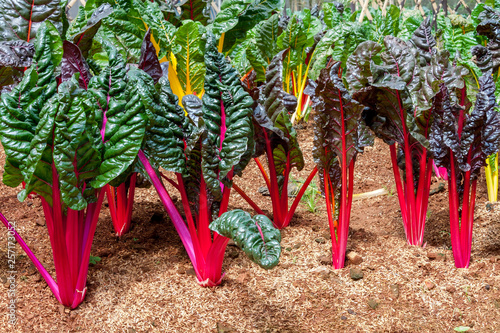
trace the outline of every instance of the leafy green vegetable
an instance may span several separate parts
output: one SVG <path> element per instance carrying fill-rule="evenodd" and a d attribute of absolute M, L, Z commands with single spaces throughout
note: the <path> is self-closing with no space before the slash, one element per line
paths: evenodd
<path fill-rule="evenodd" d="M 252 218 L 250 214 L 241 210 L 235 210 L 224 213 L 210 224 L 210 229 L 218 233 L 223 236 L 233 239 L 238 247 L 242 249 L 249 258 L 263 268 L 270 269 L 274 267 L 279 263 L 279 259 L 281 252 L 281 235 L 279 230 L 275 228 L 270 219 L 263 215 L 257 215 Z"/>

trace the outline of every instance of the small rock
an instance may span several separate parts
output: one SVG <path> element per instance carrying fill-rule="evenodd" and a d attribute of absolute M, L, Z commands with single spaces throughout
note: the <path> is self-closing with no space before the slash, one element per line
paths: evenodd
<path fill-rule="evenodd" d="M 356 281 L 362 279 L 364 276 L 364 274 L 362 270 L 358 268 L 351 268 L 350 271 L 350 275 L 351 279 Z"/>
<path fill-rule="evenodd" d="M 379 305 L 379 303 L 374 299 L 369 299 L 368 302 L 369 307 L 373 309 L 374 311 Z"/>
<path fill-rule="evenodd" d="M 391 286 L 390 284 L 390 288 L 392 295 L 396 298 L 400 297 L 399 296 L 400 289 L 399 284 L 392 284 Z"/>
<path fill-rule="evenodd" d="M 347 320 L 347 318 L 348 317 L 344 316 L 339 317 L 342 319 L 340 320 Z"/>
<path fill-rule="evenodd" d="M 363 258 L 357 253 L 353 251 L 351 251 L 347 254 L 347 258 L 350 264 L 357 265 L 358 265 L 363 262 Z"/>
<path fill-rule="evenodd" d="M 235 244 L 234 240 L 230 239 L 227 245 L 228 246 L 232 246 L 237 247 L 236 242 Z"/>
<path fill-rule="evenodd" d="M 36 221 L 36 224 L 39 226 L 44 226 L 46 225 L 45 221 L 46 220 L 42 218 L 38 218 Z"/>
<path fill-rule="evenodd" d="M 316 232 L 320 231 L 321 227 L 317 225 L 313 225 L 312 228 L 313 231 Z"/>
<path fill-rule="evenodd" d="M 450 293 L 452 294 L 456 292 L 456 288 L 453 286 L 447 286 L 445 290 Z"/>
<path fill-rule="evenodd" d="M 295 249 L 299 249 L 301 247 L 302 243 L 298 243 L 294 245 L 293 248 Z"/>
<path fill-rule="evenodd" d="M 485 290 L 489 291 L 491 287 L 490 286 L 489 284 L 486 284 L 484 287 Z"/>
<path fill-rule="evenodd" d="M 175 195 L 173 195 L 172 198 L 173 203 L 177 203 L 178 199 L 179 198 Z"/>
<path fill-rule="evenodd" d="M 320 264 L 325 265 L 331 265 L 332 263 L 332 257 L 330 256 L 325 255 L 318 257 L 318 259 L 320 263 Z"/>
<path fill-rule="evenodd" d="M 189 275 L 196 276 L 196 273 L 193 268 L 190 268 L 186 270 L 185 273 L 185 274 Z"/>
<path fill-rule="evenodd" d="M 436 285 L 431 281 L 429 280 L 425 280 L 424 283 L 427 290 L 431 290 L 435 288 Z"/>
<path fill-rule="evenodd" d="M 322 244 L 326 243 L 326 240 L 323 238 L 318 238 L 314 240 L 316 241 L 314 242 L 320 243 L 318 244 Z"/>
<path fill-rule="evenodd" d="M 37 274 L 33 276 L 32 279 L 33 282 L 39 282 L 43 279 L 42 278 L 40 274 Z"/>
<path fill-rule="evenodd" d="M 436 260 L 437 258 L 437 253 L 433 252 L 429 252 L 428 254 L 427 252 L 427 256 L 429 260 Z"/>
<path fill-rule="evenodd" d="M 354 310 L 350 309 L 348 309 L 347 312 L 352 315 L 355 315 L 356 314 Z"/>
<path fill-rule="evenodd" d="M 230 333 L 235 332 L 235 329 L 226 324 L 218 322 L 217 323 L 217 327 L 216 325 L 217 333 Z"/>

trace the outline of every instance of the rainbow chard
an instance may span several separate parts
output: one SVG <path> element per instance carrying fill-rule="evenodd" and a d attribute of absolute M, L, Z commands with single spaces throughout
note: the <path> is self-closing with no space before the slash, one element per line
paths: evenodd
<path fill-rule="evenodd" d="M 430 142 L 436 164 L 448 170 L 450 222 L 450 227 L 452 247 L 456 267 L 464 268 L 469 266 L 470 261 L 477 179 L 485 162 L 486 157 L 497 151 L 500 145 L 500 115 L 494 110 L 497 106 L 495 99 L 495 85 L 490 71 L 479 79 L 480 87 L 473 112 L 468 114 L 463 106 L 450 103 L 449 92 L 445 85 L 441 85 L 440 97 L 442 101 L 442 109 L 435 113 L 435 120 L 432 126 Z"/>
<path fill-rule="evenodd" d="M 217 51 L 214 36 L 209 34 L 205 50 L 205 60 L 206 72 L 204 86 L 205 93 L 201 101 L 196 95 L 185 95 L 182 100 L 183 108 L 179 106 L 177 96 L 173 94 L 166 75 L 160 78 L 156 88 L 160 95 L 156 103 L 152 98 L 145 102 L 159 112 L 153 122 L 155 126 L 148 131 L 146 144 L 139 153 L 139 159 L 151 182 L 157 191 L 179 235 L 192 262 L 200 286 L 211 287 L 220 284 L 223 276 L 222 265 L 225 249 L 229 240 L 226 236 L 234 236 L 243 247 L 251 248 L 253 254 L 251 258 L 260 264 L 259 259 L 267 256 L 268 247 L 274 249 L 272 253 L 279 253 L 275 243 L 266 241 L 276 239 L 267 227 L 255 228 L 252 223 L 243 223 L 230 227 L 239 220 L 236 212 L 227 212 L 233 176 L 241 173 L 250 160 L 254 149 L 251 109 L 252 99 L 243 89 L 236 72 L 222 54 Z M 160 179 L 165 179 L 180 192 L 186 223 L 182 218 Z M 224 217 L 215 229 L 223 232 L 224 236 L 210 230 L 209 224 L 225 213 Z M 167 178 L 156 169 L 160 166 L 175 173 L 176 180 Z M 277 264 L 279 255 L 273 257 L 269 254 L 270 261 L 261 265 L 268 268 Z M 263 247 L 255 243 L 260 237 Z M 234 230 L 246 232 L 244 237 Z"/>
<path fill-rule="evenodd" d="M 339 76 L 340 62 L 331 64 L 321 71 L 319 78 L 316 82 L 309 81 L 306 92 L 311 98 L 313 108 L 316 112 L 314 118 L 314 140 L 313 157 L 318 169 L 322 192 L 325 196 L 332 241 L 332 249 L 333 265 L 335 269 L 343 268 L 348 234 L 353 193 L 354 177 L 354 166 L 357 153 L 363 150 L 365 146 L 373 145 L 373 137 L 361 122 L 361 115 L 363 106 L 351 98 Z M 336 202 L 339 202 L 338 219 L 333 220 L 337 216 L 335 212 Z"/>
<path fill-rule="evenodd" d="M 25 200 L 31 192 L 40 196 L 53 253 L 57 283 L 43 266 L 16 231 L 15 238 L 40 272 L 58 301 L 67 307 L 76 308 L 83 300 L 86 293 L 86 284 L 91 246 L 97 223 L 104 192 L 90 185 L 92 181 L 98 176 L 104 149 L 99 132 L 99 115 L 88 101 L 88 92 L 80 87 L 79 74 L 65 75 L 72 70 L 62 59 L 62 43 L 57 30 L 51 23 L 44 23 L 38 31 L 35 47 L 34 66 L 27 70 L 22 82 L 9 94 L 2 94 L 0 109 L 2 142 L 6 155 L 5 171 L 2 179 L 6 185 L 16 187 L 23 181 L 27 186 L 17 195 L 21 201 Z M 60 67 L 62 82 L 58 86 L 56 74 Z M 9 229 L 13 228 L 1 213 L 0 218 Z"/>
<path fill-rule="evenodd" d="M 289 225 L 300 200 L 317 171 L 317 167 L 313 169 L 289 208 L 288 198 L 288 184 L 291 171 L 295 168 L 301 171 L 304 166 L 304 159 L 297 138 L 297 134 L 291 123 L 291 114 L 296 110 L 297 98 L 283 90 L 283 60 L 287 57 L 288 50 L 283 50 L 274 57 L 266 72 L 266 84 L 257 89 L 252 90 L 252 95 L 255 100 L 254 107 L 255 140 L 256 146 L 254 157 L 270 193 L 273 210 L 273 223 L 276 228 L 281 229 Z M 235 189 L 259 214 L 263 214 L 261 209 L 240 188 L 235 185 Z M 258 157 L 264 154 L 267 156 L 269 176 Z"/>
<path fill-rule="evenodd" d="M 390 146 L 391 158 L 407 241 L 411 245 L 422 246 L 427 211 L 432 168 L 431 155 L 428 150 L 428 142 L 433 111 L 433 98 L 437 93 L 438 81 L 444 81 L 450 89 L 464 89 L 463 75 L 468 71 L 459 66 L 454 66 L 450 63 L 447 51 L 438 52 L 430 45 L 425 53 L 419 53 L 402 40 L 388 35 L 384 40 L 385 51 L 380 54 L 381 46 L 372 42 L 363 42 L 348 60 L 346 78 L 353 92 L 353 98 L 368 107 L 363 114 L 364 121 L 372 130 Z M 425 57 L 429 51 L 432 61 L 425 67 Z M 380 63 L 374 62 L 380 56 Z M 401 176 L 399 168 L 404 172 Z"/>

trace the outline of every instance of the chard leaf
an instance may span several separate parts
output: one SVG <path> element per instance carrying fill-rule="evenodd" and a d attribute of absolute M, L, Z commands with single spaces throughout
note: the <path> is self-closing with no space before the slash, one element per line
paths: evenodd
<path fill-rule="evenodd" d="M 421 24 L 418 29 L 415 30 L 412 36 L 410 41 L 416 49 L 419 56 L 423 58 L 421 62 L 425 65 L 425 63 L 430 63 L 431 60 L 432 50 L 436 45 L 436 41 L 432 33 L 430 23 L 430 19 L 426 18 Z"/>
<path fill-rule="evenodd" d="M 223 51 L 226 52 L 234 46 L 237 40 L 245 38 L 247 32 L 254 28 L 258 23 L 267 19 L 277 10 L 282 7 L 282 0 L 253 0 L 247 7 L 245 11 L 238 17 L 238 23 L 231 29 L 225 33 Z"/>
<path fill-rule="evenodd" d="M 64 8 L 67 2 L 58 0 L 34 1 L 9 0 L 0 2 L 0 35 L 3 41 L 21 40 L 29 42 L 33 42 L 37 37 L 38 30 L 41 28 L 43 22 L 49 22 L 53 24 L 58 34 L 63 35 L 63 20 L 65 19 Z"/>
<path fill-rule="evenodd" d="M 313 151 L 313 157 L 320 162 L 325 154 L 331 154 L 331 159 L 337 156 L 340 162 L 347 166 L 356 155 L 358 150 L 363 147 L 358 147 L 358 126 L 363 108 L 357 101 L 352 100 L 350 96 L 338 75 L 340 66 L 340 62 L 329 66 L 322 70 L 314 88 L 314 93 L 310 95 L 313 103 L 312 107 L 316 111 L 315 118 L 315 145 Z M 315 162 L 325 170 L 330 172 L 323 163 Z M 324 170 L 319 169 L 320 173 Z"/>
<path fill-rule="evenodd" d="M 217 201 L 222 195 L 220 184 L 227 177 L 231 178 L 230 172 L 234 169 L 235 174 L 240 173 L 249 162 L 254 151 L 253 130 L 251 115 L 253 100 L 245 91 L 241 85 L 237 72 L 217 49 L 213 35 L 209 35 L 205 55 L 205 62 L 207 69 L 205 81 L 205 93 L 203 97 L 203 119 L 207 129 L 207 135 L 203 142 L 203 162 L 202 166 L 205 182 Z"/>
<path fill-rule="evenodd" d="M 175 69 L 185 95 L 190 94 L 200 94 L 203 90 L 203 84 L 205 77 L 205 65 L 203 61 L 203 45 L 202 36 L 204 29 L 199 22 L 189 21 L 184 21 L 182 26 L 177 31 L 173 43 L 179 46 L 179 50 L 175 55 L 177 59 L 177 66 Z"/>
<path fill-rule="evenodd" d="M 186 0 L 181 3 L 177 5 L 181 11 L 181 20 L 189 20 L 198 22 L 203 25 L 207 25 L 209 17 L 209 2 L 206 0 Z"/>
<path fill-rule="evenodd" d="M 59 87 L 58 104 L 59 106 L 55 120 L 53 160 L 59 176 L 59 183 L 62 200 L 70 208 L 74 210 L 83 210 L 87 205 L 85 189 L 88 185 L 86 181 L 98 175 L 101 158 L 102 143 L 100 142 L 95 122 L 93 107 L 87 104 L 87 92 L 79 87 L 78 80 L 75 78 L 69 81 L 63 82 Z M 88 199 L 92 201 L 96 199 L 92 198 Z"/>
<path fill-rule="evenodd" d="M 140 94 L 137 90 L 138 80 L 129 81 L 126 70 L 126 64 L 123 58 L 116 48 L 109 46 L 108 50 L 110 59 L 108 67 L 98 76 L 92 78 L 89 85 L 90 92 L 94 98 L 95 104 L 103 115 L 103 119 L 107 122 L 103 123 L 102 139 L 104 143 L 104 151 L 103 160 L 99 170 L 99 174 L 92 182 L 93 188 L 100 188 L 124 172 L 134 162 L 143 140 L 145 133 L 146 118 Z"/>
<path fill-rule="evenodd" d="M 151 29 L 148 29 L 143 41 L 141 48 L 141 56 L 139 62 L 138 67 L 149 75 L 153 79 L 155 84 L 157 83 L 159 79 L 163 76 L 163 71 L 157 56 L 155 48 L 151 40 Z"/>
<path fill-rule="evenodd" d="M 6 166 L 3 180 L 6 185 L 16 187 L 24 180 L 24 176 L 20 171 L 27 168 L 25 164 L 31 151 L 31 144 L 36 132 L 37 125 L 40 121 L 42 107 L 50 105 L 49 100 L 56 92 L 57 87 L 56 76 L 56 70 L 60 63 L 62 54 L 61 43 L 59 35 L 55 27 L 50 23 L 43 23 L 38 32 L 35 48 L 34 66 L 27 70 L 20 84 L 10 93 L 1 95 L 0 112 L 1 119 L 0 124 L 1 140 L 6 156 Z M 30 170 L 26 174 L 31 175 L 36 168 L 36 164 L 43 152 L 42 146 L 33 160 L 34 165 L 30 165 Z M 41 182 L 37 182 L 41 193 L 50 193 L 50 189 Z"/>
<path fill-rule="evenodd" d="M 174 44 L 174 36 L 177 29 L 173 24 L 165 19 L 158 3 L 146 1 L 141 9 L 142 18 L 147 25 L 151 30 L 156 42 L 157 42 L 160 49 L 158 54 L 160 60 L 170 52 L 176 53 L 179 52 L 179 45 Z"/>
<path fill-rule="evenodd" d="M 274 14 L 268 19 L 260 23 L 256 28 L 255 36 L 256 44 L 262 56 L 269 65 L 274 55 L 276 54 L 277 46 L 276 42 L 279 34 L 279 14 Z"/>
<path fill-rule="evenodd" d="M 23 73 L 24 67 L 28 67 L 31 66 L 32 61 L 35 51 L 34 45 L 21 40 L 17 40 L 13 41 L 6 41 L 0 42 L 0 88 L 17 83 L 21 80 Z"/>
<path fill-rule="evenodd" d="M 92 5 L 91 1 L 88 1 L 85 7 L 81 9 L 75 23 L 72 26 L 72 36 L 69 38 L 73 40 L 73 43 L 79 47 L 84 57 L 87 57 L 92 45 L 93 39 L 101 26 L 102 20 L 109 16 L 113 11 L 113 9 L 109 3 L 105 3 L 93 10 L 88 10 L 87 7 L 91 7 Z"/>
<path fill-rule="evenodd" d="M 279 259 L 281 252 L 281 235 L 279 230 L 274 227 L 270 219 L 263 215 L 257 215 L 252 218 L 250 214 L 241 210 L 235 210 L 224 213 L 210 224 L 210 229 L 225 237 L 233 239 L 237 246 L 243 250 L 250 259 L 264 269 L 270 269 L 274 267 L 279 263 Z"/>
<path fill-rule="evenodd" d="M 145 26 L 141 20 L 139 25 L 135 18 L 140 16 L 136 9 L 128 11 L 121 8 L 115 8 L 111 14 L 102 20 L 101 27 L 95 37 L 95 38 L 100 45 L 104 45 L 111 42 L 118 50 L 127 63 L 138 63 L 140 56 L 140 50 L 142 43 L 143 37 L 146 32 Z M 102 66 L 106 66 L 109 60 L 104 48 L 103 50 L 95 50 L 98 52 L 92 56 Z"/>
<path fill-rule="evenodd" d="M 371 61 L 382 49 L 380 45 L 372 41 L 365 41 L 359 45 L 351 56 L 347 59 L 346 74 L 346 80 L 351 91 L 357 91 L 365 87 L 373 80 L 370 67 Z"/>
<path fill-rule="evenodd" d="M 80 88 L 87 89 L 90 80 L 92 76 L 89 67 L 82 54 L 79 48 L 74 44 L 68 41 L 63 41 L 63 56 L 61 64 L 61 83 L 70 80 L 73 76 L 74 73 L 79 73 L 79 82 Z"/>

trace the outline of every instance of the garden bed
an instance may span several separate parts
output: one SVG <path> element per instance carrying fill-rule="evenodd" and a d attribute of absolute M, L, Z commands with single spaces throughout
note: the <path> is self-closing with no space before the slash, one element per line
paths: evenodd
<path fill-rule="evenodd" d="M 347 260 L 345 269 L 335 270 L 331 268 L 331 243 L 324 200 L 317 196 L 317 213 L 310 213 L 304 204 L 300 205 L 289 227 L 282 231 L 282 253 L 279 266 L 267 272 L 254 264 L 236 247 L 228 246 L 223 267 L 226 275 L 221 286 L 213 288 L 198 287 L 189 258 L 154 189 L 137 189 L 131 232 L 120 239 L 115 238 L 108 208 L 103 205 L 91 255 L 102 259 L 90 267 L 88 275 L 88 291 L 85 301 L 75 310 L 66 309 L 56 301 L 49 288 L 21 249 L 17 246 L 17 325 L 8 327 L 6 314 L 0 317 L 0 325 L 16 332 L 216 332 L 218 324 L 221 332 L 411 332 L 451 332 L 455 327 L 466 326 L 475 332 L 500 331 L 500 204 L 488 204 L 484 178 L 479 180 L 470 269 L 455 269 L 450 245 L 447 187 L 431 196 L 423 249 L 407 245 L 395 190 L 388 146 L 378 139 L 374 145 L 358 156 L 355 172 L 355 194 L 386 187 L 388 195 L 354 201 L 347 252 L 354 251 L 364 259 L 358 266 Z M 16 223 L 21 234 L 50 272 L 54 273 L 48 237 L 39 199 L 19 203 L 16 196 L 17 191 L 0 184 L 0 206 L 5 216 Z M 259 195 L 258 190 L 264 183 L 255 164 L 251 162 L 244 172 L 243 178 L 236 178 L 235 182 L 269 213 L 271 209 L 269 198 Z M 6 264 L 7 232 L 5 228 L 0 238 L 0 276 L 0 312 L 4 313 L 8 299 L 6 277 L 8 269 Z M 312 125 L 301 125 L 298 131 L 307 164 L 303 171 L 292 173 L 295 179 L 304 179 L 314 166 L 310 153 L 312 146 Z M 253 213 L 244 200 L 234 191 L 228 208 L 240 208 Z M 350 275 L 353 268 L 362 269 L 363 278 L 354 282 Z M 432 189 L 439 189 L 439 182 L 433 177 Z M 5 161 L 1 150 L 0 160 Z"/>

